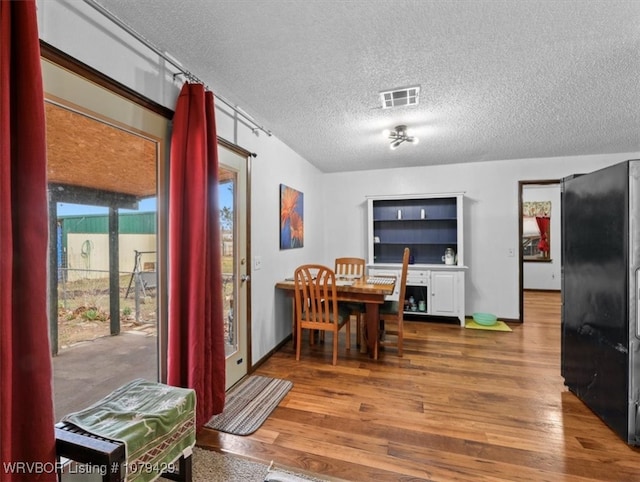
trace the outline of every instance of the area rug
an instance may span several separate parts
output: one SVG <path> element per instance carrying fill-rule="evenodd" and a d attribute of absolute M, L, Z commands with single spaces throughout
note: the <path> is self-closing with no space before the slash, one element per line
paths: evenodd
<path fill-rule="evenodd" d="M 501 331 L 507 332 L 511 332 L 512 330 L 505 322 L 498 320 L 495 324 L 488 326 L 483 325 L 476 323 L 473 319 L 469 318 L 465 320 L 465 328 L 478 330 Z"/>
<path fill-rule="evenodd" d="M 212 429 L 236 435 L 248 435 L 256 431 L 286 395 L 293 385 L 290 381 L 262 376 L 250 376 L 235 387 L 226 395 L 225 406 L 222 413 L 214 416 L 205 426 Z"/>
<path fill-rule="evenodd" d="M 278 466 L 273 462 L 269 465 L 230 454 L 207 450 L 195 447 L 193 451 L 193 465 L 192 470 L 193 482 L 313 482 L 327 482 L 340 480 L 331 478 L 326 478 L 288 468 Z"/>

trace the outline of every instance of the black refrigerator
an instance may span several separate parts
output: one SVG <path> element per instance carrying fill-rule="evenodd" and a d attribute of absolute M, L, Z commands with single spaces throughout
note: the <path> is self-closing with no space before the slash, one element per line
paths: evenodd
<path fill-rule="evenodd" d="M 639 400 L 640 394 L 640 311 L 637 306 L 640 302 L 640 160 L 631 160 L 587 174 L 563 178 L 561 195 L 562 291 L 562 307 L 561 372 L 566 386 L 627 443 L 633 445 L 640 445 Z"/>

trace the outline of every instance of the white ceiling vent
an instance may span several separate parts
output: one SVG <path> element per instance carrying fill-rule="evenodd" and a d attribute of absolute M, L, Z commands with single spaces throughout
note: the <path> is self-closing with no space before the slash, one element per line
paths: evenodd
<path fill-rule="evenodd" d="M 419 101 L 420 86 L 414 86 L 413 87 L 401 88 L 380 92 L 380 97 L 382 104 L 382 108 L 385 109 L 401 106 L 406 106 L 417 105 Z"/>

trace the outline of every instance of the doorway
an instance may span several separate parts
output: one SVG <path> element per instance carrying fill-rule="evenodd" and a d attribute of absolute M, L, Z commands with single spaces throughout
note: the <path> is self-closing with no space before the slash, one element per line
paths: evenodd
<path fill-rule="evenodd" d="M 222 246 L 222 255 L 223 317 L 225 326 L 226 384 L 225 389 L 229 389 L 246 375 L 251 364 L 250 355 L 250 279 L 251 271 L 248 259 L 249 248 L 248 203 L 248 169 L 251 157 L 249 153 L 225 141 L 219 141 L 218 147 L 219 163 L 219 193 L 220 223 Z"/>
<path fill-rule="evenodd" d="M 560 216 L 561 211 L 560 196 L 561 180 L 557 179 L 518 181 L 519 245 L 519 304 L 520 322 L 524 322 L 524 291 L 528 289 L 543 291 L 560 291 L 561 241 Z M 549 218 L 546 224 L 539 224 L 540 218 L 536 223 L 536 212 L 538 217 Z M 549 246 L 539 250 L 541 240 Z M 524 203 L 533 203 L 529 207 Z"/>

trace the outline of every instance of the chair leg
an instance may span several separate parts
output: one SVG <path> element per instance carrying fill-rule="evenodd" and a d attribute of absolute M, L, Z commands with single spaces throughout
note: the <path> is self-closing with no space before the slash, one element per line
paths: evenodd
<path fill-rule="evenodd" d="M 302 332 L 300 324 L 296 323 L 296 337 L 297 341 L 296 346 L 296 360 L 300 360 L 301 349 L 302 339 L 301 341 L 302 333 Z"/>
<path fill-rule="evenodd" d="M 296 326 L 297 328 L 296 317 L 295 296 L 292 301 L 292 338 L 294 348 L 296 347 L 297 339 Z"/>
<path fill-rule="evenodd" d="M 333 339 L 333 363 L 331 364 L 336 365 L 337 363 L 338 341 L 339 328 L 337 323 L 334 323 L 335 327 Z"/>
<path fill-rule="evenodd" d="M 398 321 L 398 333 L 397 337 L 398 349 L 398 356 L 401 357 L 403 356 L 403 320 Z"/>
<path fill-rule="evenodd" d="M 367 353 L 367 329 L 366 324 L 364 319 L 360 322 L 362 323 L 361 330 L 361 340 L 360 353 L 362 354 Z"/>
<path fill-rule="evenodd" d="M 351 345 L 351 322 L 350 317 L 349 315 L 349 320 L 346 324 L 346 349 L 350 351 Z"/>
<path fill-rule="evenodd" d="M 356 322 L 356 348 L 360 348 L 362 342 L 361 337 L 361 323 L 362 319 L 361 314 L 360 312 L 355 312 Z"/>
<path fill-rule="evenodd" d="M 375 341 L 374 348 L 374 360 L 378 360 L 379 341 L 379 340 L 376 339 Z"/>

